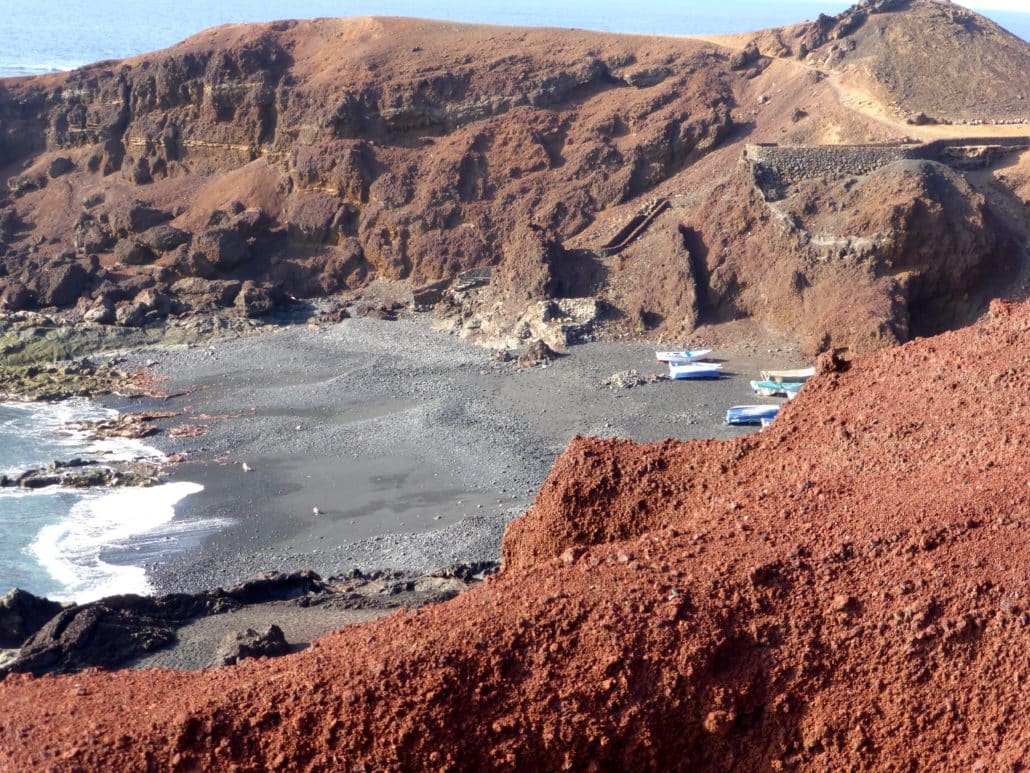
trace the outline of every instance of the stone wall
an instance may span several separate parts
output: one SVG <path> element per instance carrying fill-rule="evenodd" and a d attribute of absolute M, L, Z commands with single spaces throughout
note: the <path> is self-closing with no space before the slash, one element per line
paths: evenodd
<path fill-rule="evenodd" d="M 768 197 L 776 199 L 781 197 L 785 188 L 804 179 L 823 177 L 835 178 L 868 174 L 893 162 L 922 157 L 923 145 L 903 145 L 796 146 L 748 145 L 743 157 L 755 167 L 756 181 Z"/>
<path fill-rule="evenodd" d="M 756 182 L 768 199 L 780 199 L 787 187 L 805 179 L 822 177 L 835 178 L 864 175 L 897 161 L 919 159 L 940 161 L 949 163 L 963 153 L 958 148 L 995 148 L 1002 151 L 1030 148 L 1030 137 L 967 138 L 940 140 L 925 144 L 893 144 L 826 146 L 784 146 L 768 144 L 748 145 L 744 152 L 744 160 L 752 166 Z"/>

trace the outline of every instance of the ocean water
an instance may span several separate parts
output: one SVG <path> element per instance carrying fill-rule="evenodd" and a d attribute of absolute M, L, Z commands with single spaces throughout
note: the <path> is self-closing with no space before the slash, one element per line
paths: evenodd
<path fill-rule="evenodd" d="M 196 522 L 173 523 L 176 504 L 203 487 L 185 481 L 151 487 L 99 490 L 42 489 L 34 492 L 0 488 L 0 594 L 14 586 L 56 599 L 81 602 L 118 593 L 150 593 L 150 589 L 142 558 L 158 554 L 163 543 L 174 542 L 178 533 L 197 528 Z M 115 413 L 87 400 L 78 399 L 52 404 L 24 404 L 0 403 L 0 472 L 9 476 L 59 460 L 82 458 L 112 461 L 136 459 L 154 461 L 163 459 L 161 452 L 139 441 L 118 439 L 95 441 L 70 425 L 77 421 L 107 419 Z M 140 561 L 130 559 L 138 553 Z"/>
<path fill-rule="evenodd" d="M 510 25 L 572 27 L 605 31 L 668 34 L 715 34 L 753 30 L 810 19 L 822 12 L 834 15 L 852 3 L 829 0 L 732 0 L 726 3 L 709 0 L 653 0 L 647 3 L 630 3 L 611 0 L 523 0 L 509 3 L 484 3 L 477 0 L 211 0 L 43 0 L 31 3 L 2 0 L 3 21 L 0 25 L 0 76 L 33 74 L 69 69 L 91 62 L 134 55 L 166 47 L 208 27 L 223 23 L 334 16 L 391 15 Z M 1030 39 L 1030 0 L 985 0 L 967 3 L 1024 39 Z"/>

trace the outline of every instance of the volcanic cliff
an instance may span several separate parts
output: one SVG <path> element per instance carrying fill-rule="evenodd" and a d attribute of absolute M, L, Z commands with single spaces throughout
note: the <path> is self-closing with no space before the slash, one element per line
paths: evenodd
<path fill-rule="evenodd" d="M 1030 86 L 1030 46 L 974 15 L 925 0 L 869 3 L 810 25 L 735 40 L 706 41 L 372 18 L 226 26 L 207 31 L 165 51 L 52 76 L 0 82 L 0 297 L 5 308 L 65 308 L 68 320 L 135 326 L 165 317 L 232 307 L 256 317 L 292 297 L 372 294 L 377 283 L 401 280 L 409 289 L 437 283 L 422 300 L 490 342 L 523 340 L 537 304 L 567 297 L 592 297 L 590 320 L 611 329 L 688 335 L 699 323 L 746 317 L 799 334 L 808 350 L 845 346 L 860 351 L 968 322 L 994 297 L 1026 294 L 1026 142 L 1019 142 Z M 809 165 L 815 145 L 906 144 L 917 166 Z M 803 153 L 791 183 L 805 190 L 763 190 L 763 171 L 745 158 L 745 146 L 773 142 Z M 944 45 L 951 63 L 992 86 L 948 89 L 949 99 L 926 102 L 922 84 L 936 67 L 925 51 Z M 463 271 L 495 268 L 496 282 L 471 297 L 440 294 Z M 974 120 L 987 126 L 907 125 L 903 117 L 929 110 L 936 122 Z M 949 151 L 924 143 L 941 136 L 956 143 Z"/>

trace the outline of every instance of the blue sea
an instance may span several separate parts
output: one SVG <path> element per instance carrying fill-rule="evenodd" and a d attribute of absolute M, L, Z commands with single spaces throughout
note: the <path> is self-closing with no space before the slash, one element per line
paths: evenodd
<path fill-rule="evenodd" d="M 120 58 L 167 47 L 207 27 L 223 23 L 335 16 L 374 15 L 407 16 L 505 25 L 571 27 L 605 31 L 668 34 L 718 34 L 759 29 L 813 18 L 820 13 L 836 14 L 852 3 L 829 0 L 732 0 L 714 3 L 710 0 L 653 0 L 644 4 L 611 0 L 521 0 L 508 3 L 486 3 L 475 0 L 206 0 L 44 0 L 37 2 L 2 1 L 0 29 L 0 76 L 34 74 L 67 69 L 103 59 Z M 968 4 L 1024 39 L 1030 39 L 1030 2 L 1026 0 L 983 0 Z"/>
<path fill-rule="evenodd" d="M 161 543 L 174 541 L 176 534 L 197 525 L 188 523 L 172 523 L 176 504 L 203 487 L 187 482 L 176 482 L 153 487 L 87 491 L 51 488 L 32 491 L 0 488 L 0 594 L 15 586 L 59 600 L 81 602 L 119 593 L 150 593 L 151 589 L 142 562 L 130 559 L 136 552 L 141 556 L 159 554 Z M 160 451 L 139 441 L 118 439 L 92 440 L 76 424 L 109 418 L 116 413 L 82 398 L 52 404 L 0 403 L 0 473 L 13 477 L 24 470 L 42 467 L 53 461 L 80 458 L 110 461 L 140 460 L 158 462 L 164 458 Z"/>

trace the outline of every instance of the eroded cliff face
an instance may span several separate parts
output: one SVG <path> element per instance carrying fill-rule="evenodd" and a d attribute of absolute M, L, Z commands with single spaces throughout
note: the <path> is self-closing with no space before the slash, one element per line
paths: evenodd
<path fill-rule="evenodd" d="M 484 293 L 446 295 L 436 310 L 485 343 L 517 346 L 540 333 L 554 346 L 575 340 L 575 334 L 545 325 L 549 317 L 570 318 L 573 329 L 687 338 L 700 323 L 747 316 L 801 337 L 808 352 L 836 346 L 863 351 L 968 322 L 1029 263 L 1025 201 L 1006 192 L 1025 165 L 1026 146 L 987 147 L 972 173 L 959 159 L 926 153 L 916 144 L 852 148 L 842 169 L 837 148 L 814 147 L 819 141 L 892 136 L 883 123 L 843 106 L 822 65 L 779 67 L 754 46 L 736 52 L 698 41 L 367 18 L 229 26 L 210 30 L 166 51 L 44 78 L 6 80 L 0 88 L 0 307 L 72 309 L 69 319 L 134 326 L 167 316 L 233 307 L 257 317 L 288 298 L 363 293 L 378 279 L 393 289 L 443 284 L 472 269 L 498 268 Z M 893 35 L 943 10 L 919 2 L 866 6 L 803 28 L 826 44 L 889 21 Z M 740 163 L 747 143 L 772 139 L 807 146 L 779 152 L 795 170 L 774 184 Z M 882 50 L 882 65 L 903 75 L 919 57 L 912 50 Z M 1026 56 L 990 30 L 980 31 L 977 46 L 998 45 L 998 57 Z M 968 173 L 995 175 L 986 187 L 972 185 Z M 1019 78 L 1002 90 L 1005 101 L 1018 98 Z M 546 236 L 531 250 L 527 232 Z"/>
<path fill-rule="evenodd" d="M 119 302 L 96 294 L 106 279 L 134 273 L 184 303 L 174 283 L 195 277 L 268 280 L 295 294 L 318 295 L 359 286 L 370 277 L 427 282 L 498 262 L 510 234 L 533 223 L 565 239 L 592 222 L 597 211 L 642 195 L 714 147 L 731 129 L 732 90 L 725 56 L 704 45 L 570 32 L 507 30 L 382 19 L 360 19 L 227 27 L 209 31 L 172 49 L 125 62 L 99 64 L 64 76 L 7 82 L 0 94 L 0 159 L 9 187 L 5 283 L 8 306 L 67 304 L 33 284 L 39 269 L 54 262 L 81 264 L 88 275 L 76 294 L 95 304 Z"/>
<path fill-rule="evenodd" d="M 1016 252 L 1005 248 L 998 231 L 990 223 L 985 201 L 957 171 L 935 161 L 911 160 L 890 162 L 860 177 L 843 174 L 805 177 L 782 194 L 763 191 L 757 166 L 743 160 L 733 177 L 716 188 L 702 207 L 698 229 L 688 239 L 704 260 L 710 311 L 716 318 L 753 317 L 777 328 L 797 331 L 804 349 L 812 355 L 831 347 L 863 352 L 906 341 L 909 337 L 970 323 L 1016 261 Z"/>

